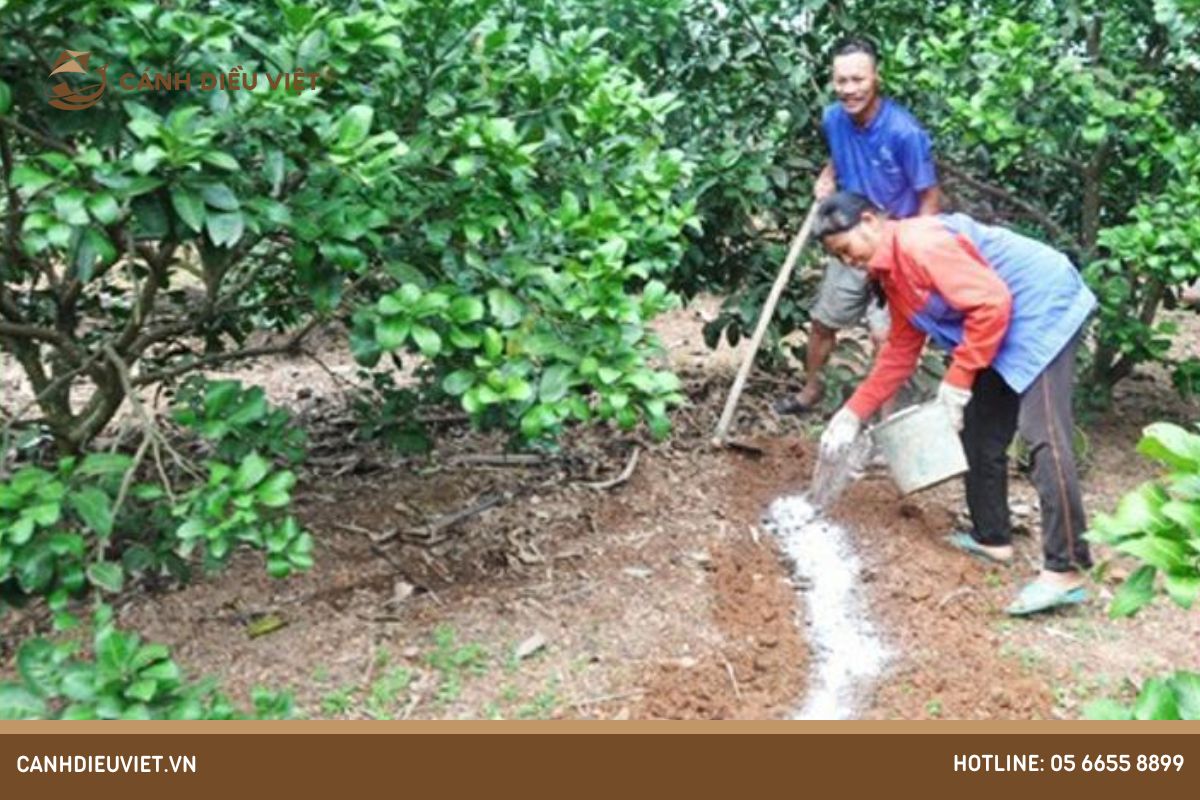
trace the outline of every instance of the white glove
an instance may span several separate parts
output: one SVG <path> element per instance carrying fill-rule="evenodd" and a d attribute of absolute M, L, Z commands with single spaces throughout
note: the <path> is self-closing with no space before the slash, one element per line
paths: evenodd
<path fill-rule="evenodd" d="M 952 425 L 956 432 L 961 431 L 964 423 L 964 409 L 971 399 L 972 391 L 953 386 L 943 381 L 939 386 L 937 394 L 937 401 L 943 404 L 946 409 Z"/>
<path fill-rule="evenodd" d="M 848 448 L 855 440 L 861 430 L 861 421 L 855 414 L 846 407 L 842 407 L 831 419 L 821 438 L 820 443 L 821 456 L 825 458 L 836 457 Z"/>

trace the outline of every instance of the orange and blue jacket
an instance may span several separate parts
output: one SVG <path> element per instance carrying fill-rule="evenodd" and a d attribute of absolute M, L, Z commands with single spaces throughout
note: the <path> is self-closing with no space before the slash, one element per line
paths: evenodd
<path fill-rule="evenodd" d="M 1053 248 L 1000 227 L 984 225 L 963 214 L 945 214 L 884 222 L 881 244 L 867 266 L 872 277 L 878 279 L 887 298 L 891 315 L 891 330 L 871 372 L 847 403 L 859 419 L 867 419 L 892 396 L 916 369 L 926 339 L 953 353 L 944 380 L 951 385 L 970 390 L 978 372 L 991 366 L 1015 392 L 1023 393 L 1081 329 L 1098 302 L 1068 258 Z"/>

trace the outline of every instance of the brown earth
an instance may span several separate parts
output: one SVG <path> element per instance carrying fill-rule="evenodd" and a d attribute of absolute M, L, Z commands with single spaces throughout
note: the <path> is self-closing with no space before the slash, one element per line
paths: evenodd
<path fill-rule="evenodd" d="M 676 415 L 677 434 L 665 445 L 603 428 L 569 434 L 559 455 L 524 464 L 490 459 L 506 450 L 503 438 L 471 431 L 452 415 L 437 423 L 438 447 L 429 457 L 406 459 L 348 440 L 353 427 L 341 395 L 357 378 L 339 337 L 331 335 L 320 360 L 279 358 L 225 374 L 264 385 L 272 401 L 289 406 L 314 434 L 314 463 L 297 488 L 297 513 L 319 542 L 313 572 L 280 582 L 268 578 L 258 555 L 239 552 L 226 570 L 175 590 L 129 591 L 117 606 L 121 622 L 171 646 L 190 675 L 214 675 L 243 702 L 256 684 L 293 690 L 301 711 L 312 717 L 415 717 L 753 718 L 785 716 L 802 703 L 809 657 L 788 566 L 758 520 L 770 499 L 805 488 L 818 419 L 775 419 L 766 404 L 789 381 L 757 375 L 740 407 L 735 431 L 765 451 L 712 450 L 707 443 L 741 348 L 707 352 L 698 331 L 715 308 L 712 300 L 665 318 L 659 328 L 673 367 L 685 376 L 692 403 Z M 1030 620 L 1009 620 L 1000 610 L 1039 564 L 1036 509 L 1020 517 L 1031 535 L 1018 537 L 1016 568 L 987 568 L 949 549 L 939 541 L 962 509 L 961 487 L 952 484 L 902 501 L 887 481 L 873 475 L 852 487 L 832 514 L 849 527 L 860 551 L 867 604 L 894 656 L 863 714 L 872 718 L 1075 718 L 1089 698 L 1129 694 L 1129 682 L 1177 668 L 1200 668 L 1200 634 L 1194 616 L 1160 602 L 1131 620 L 1109 622 L 1104 607 L 1129 564 L 1117 558 L 1087 606 Z M 1200 419 L 1196 406 L 1165 390 L 1167 377 L 1151 370 L 1121 385 L 1113 411 L 1087 425 L 1090 446 L 1084 496 L 1090 511 L 1111 509 L 1119 495 L 1155 474 L 1153 466 L 1131 455 L 1142 426 L 1155 419 Z M 0 620 L 0 673 L 12 671 L 12 645 L 42 620 L 20 611 Z M 3 405 L 19 402 L 23 387 L 6 359 Z M 1011 488 L 1014 507 L 1036 505 L 1029 485 L 1018 477 Z M 588 485 L 620 476 L 636 447 L 639 459 L 628 480 L 604 489 Z M 449 515 L 489 506 L 450 525 Z M 1181 335 L 1184 348 L 1200 340 Z"/>

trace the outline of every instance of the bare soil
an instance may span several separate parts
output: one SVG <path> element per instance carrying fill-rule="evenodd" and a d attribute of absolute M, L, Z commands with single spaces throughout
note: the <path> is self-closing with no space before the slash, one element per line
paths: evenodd
<path fill-rule="evenodd" d="M 239 553 L 226 570 L 175 590 L 129 591 L 117 608 L 121 622 L 171 646 L 190 675 L 217 675 L 234 696 L 246 702 L 254 685 L 291 689 L 309 717 L 510 718 L 759 718 L 787 716 L 803 702 L 810 656 L 789 566 L 758 520 L 772 498 L 806 488 L 819 420 L 777 419 L 767 406 L 792 380 L 757 376 L 740 405 L 734 434 L 763 452 L 712 448 L 707 444 L 742 348 L 705 349 L 699 328 L 716 310 L 711 298 L 664 319 L 658 327 L 673 366 L 685 377 L 691 404 L 675 415 L 677 434 L 663 445 L 608 429 L 572 432 L 558 456 L 503 462 L 504 438 L 471 430 L 452 414 L 437 424 L 438 446 L 428 457 L 406 458 L 354 441 L 342 394 L 358 380 L 340 337 L 330 333 L 318 359 L 272 359 L 226 374 L 264 385 L 272 401 L 292 407 L 300 424 L 322 432 L 297 492 L 297 513 L 319 542 L 313 572 L 283 581 L 270 580 L 255 553 Z M 1000 610 L 1039 564 L 1036 499 L 1024 479 L 1013 480 L 1012 502 L 1030 535 L 1017 538 L 1017 567 L 989 569 L 941 543 L 963 507 L 961 488 L 952 484 L 903 500 L 885 478 L 871 474 L 850 489 L 832 513 L 851 530 L 863 560 L 862 584 L 868 608 L 896 657 L 869 699 L 864 716 L 875 718 L 1071 718 L 1094 696 L 1129 694 L 1129 682 L 1176 668 L 1200 668 L 1200 627 L 1191 615 L 1160 602 L 1131 621 L 1109 622 L 1104 607 L 1129 565 L 1117 558 L 1087 606 L 1029 620 L 1010 620 Z M 1174 396 L 1164 375 L 1152 373 L 1122 384 L 1113 411 L 1090 424 L 1085 499 L 1090 511 L 1111 509 L 1120 494 L 1152 476 L 1155 468 L 1132 455 L 1141 427 L 1154 419 L 1196 420 L 1197 407 Z M 11 644 L 39 621 L 19 612 L 0 621 L 4 640 Z M 10 361 L 4 361 L 5 406 L 17 405 L 24 390 Z M 619 477 L 638 452 L 629 480 L 602 489 L 591 485 Z M 0 672 L 12 670 L 12 647 L 3 649 Z M 488 507 L 447 525 L 456 513 Z"/>

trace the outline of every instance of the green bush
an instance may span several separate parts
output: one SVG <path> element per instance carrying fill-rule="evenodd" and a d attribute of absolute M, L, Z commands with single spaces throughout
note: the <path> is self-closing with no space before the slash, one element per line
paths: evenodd
<path fill-rule="evenodd" d="M 97 453 L 60 459 L 53 471 L 34 466 L 22 467 L 0 485 L 0 598 L 19 603 L 32 596 L 45 596 L 55 613 L 64 613 L 69 600 L 89 587 L 104 593 L 120 592 L 128 575 L 167 573 L 186 580 L 189 558 L 199 550 L 208 569 L 222 565 L 237 544 L 245 544 L 266 552 L 268 573 L 279 578 L 312 566 L 312 539 L 287 512 L 296 478 L 291 470 L 278 469 L 254 448 L 261 447 L 293 462 L 304 458 L 304 436 L 284 410 L 269 407 L 260 388 L 244 390 L 235 381 L 206 382 L 194 380 L 184 387 L 173 413 L 177 421 L 209 440 L 218 459 L 208 461 L 206 481 L 177 474 L 173 483 L 190 480 L 181 491 L 172 491 L 168 473 L 155 473 L 154 482 L 137 480 L 144 463 L 145 442 L 137 458 L 121 453 Z"/>
<path fill-rule="evenodd" d="M 1154 678 L 1145 682 L 1131 707 L 1110 699 L 1102 699 L 1089 704 L 1083 713 L 1088 719 L 1109 720 L 1200 720 L 1200 673 L 1180 671 L 1165 678 Z"/>
<path fill-rule="evenodd" d="M 270 407 L 261 387 L 244 388 L 239 380 L 208 380 L 194 374 L 186 379 L 176 394 L 172 416 L 177 423 L 214 443 L 214 456 L 224 462 L 236 463 L 254 450 L 281 458 L 294 465 L 303 461 L 307 453 L 305 431 L 293 423 L 290 413 L 286 409 Z"/>
<path fill-rule="evenodd" d="M 19 682 L 0 682 L 0 719 L 162 719 L 185 720 L 210 719 L 287 719 L 295 716 L 291 695 L 256 689 L 253 694 L 254 711 L 239 711 L 218 689 L 214 680 L 188 681 L 164 644 L 143 643 L 137 634 L 120 630 L 113 623 L 111 609 L 102 606 L 94 616 L 90 652 L 85 652 L 77 640 L 50 641 L 40 637 L 26 641 L 20 647 L 16 661 L 20 678 Z"/>
<path fill-rule="evenodd" d="M 1140 453 L 1166 466 L 1170 471 L 1157 480 L 1146 482 L 1122 498 L 1113 514 L 1097 514 L 1087 535 L 1091 541 L 1108 545 L 1139 560 L 1143 564 L 1119 587 L 1110 609 L 1113 618 L 1132 615 L 1154 599 L 1156 578 L 1161 571 L 1166 594 L 1180 607 L 1190 610 L 1200 592 L 1200 435 L 1173 424 L 1161 422 L 1147 427 L 1137 449 Z"/>

